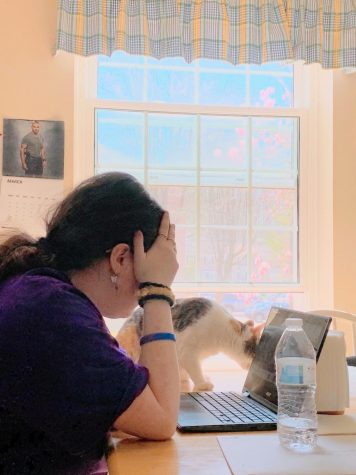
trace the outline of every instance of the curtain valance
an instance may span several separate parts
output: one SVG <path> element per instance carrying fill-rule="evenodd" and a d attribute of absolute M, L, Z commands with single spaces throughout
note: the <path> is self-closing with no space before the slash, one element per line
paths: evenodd
<path fill-rule="evenodd" d="M 302 60 L 308 63 L 318 62 L 325 68 L 356 68 L 356 0 L 147 0 L 58 0 L 57 50 L 63 50 L 85 56 L 97 54 L 111 55 L 114 50 L 122 50 L 131 54 L 148 55 L 157 58 L 179 56 L 190 62 L 199 58 L 220 59 L 236 64 L 252 63 L 257 64 L 271 61 Z"/>

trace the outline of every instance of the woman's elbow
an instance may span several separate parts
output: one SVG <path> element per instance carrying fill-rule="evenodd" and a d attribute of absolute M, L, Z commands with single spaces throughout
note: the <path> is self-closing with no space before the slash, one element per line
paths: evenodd
<path fill-rule="evenodd" d="M 157 428 L 157 432 L 156 430 L 154 434 L 153 433 L 151 438 L 154 440 L 164 441 L 165 440 L 171 439 L 175 433 L 176 429 L 176 421 L 173 422 L 165 422 L 164 424 L 160 424 Z"/>

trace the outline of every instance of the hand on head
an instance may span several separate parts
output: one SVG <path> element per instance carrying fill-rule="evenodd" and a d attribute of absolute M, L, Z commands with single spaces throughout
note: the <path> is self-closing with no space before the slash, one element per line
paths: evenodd
<path fill-rule="evenodd" d="M 163 284 L 170 287 L 178 269 L 178 264 L 176 256 L 175 233 L 175 225 L 170 223 L 168 211 L 163 213 L 157 237 L 153 244 L 147 252 L 144 251 L 144 241 L 142 231 L 137 231 L 134 237 L 134 270 L 135 276 L 138 282 L 153 282 Z"/>

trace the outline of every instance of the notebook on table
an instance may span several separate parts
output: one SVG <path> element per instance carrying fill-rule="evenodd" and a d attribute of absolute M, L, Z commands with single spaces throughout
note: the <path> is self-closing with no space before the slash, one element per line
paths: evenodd
<path fill-rule="evenodd" d="M 274 353 L 279 339 L 285 328 L 284 323 L 288 317 L 297 317 L 303 319 L 303 328 L 313 345 L 316 352 L 317 361 L 323 346 L 332 318 L 276 307 L 272 307 L 246 378 L 243 389 L 241 394 L 232 391 L 226 392 L 190 392 L 181 394 L 180 407 L 177 427 L 182 432 L 209 432 L 271 430 L 276 429 L 277 405 L 277 390 L 275 380 L 275 372 Z"/>

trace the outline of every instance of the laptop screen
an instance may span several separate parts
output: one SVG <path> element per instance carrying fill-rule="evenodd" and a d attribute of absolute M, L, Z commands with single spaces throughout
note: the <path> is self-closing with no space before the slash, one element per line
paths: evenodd
<path fill-rule="evenodd" d="M 275 366 L 274 355 L 277 344 L 285 328 L 284 321 L 290 317 L 297 317 L 303 319 L 303 328 L 312 343 L 316 353 L 316 358 L 318 359 L 329 327 L 331 322 L 331 318 L 277 307 L 272 307 L 269 314 L 266 325 L 256 349 L 256 354 L 251 364 L 245 383 L 243 391 L 249 393 L 252 398 L 257 400 L 271 409 L 276 411 L 277 407 L 277 390 L 275 380 Z"/>

